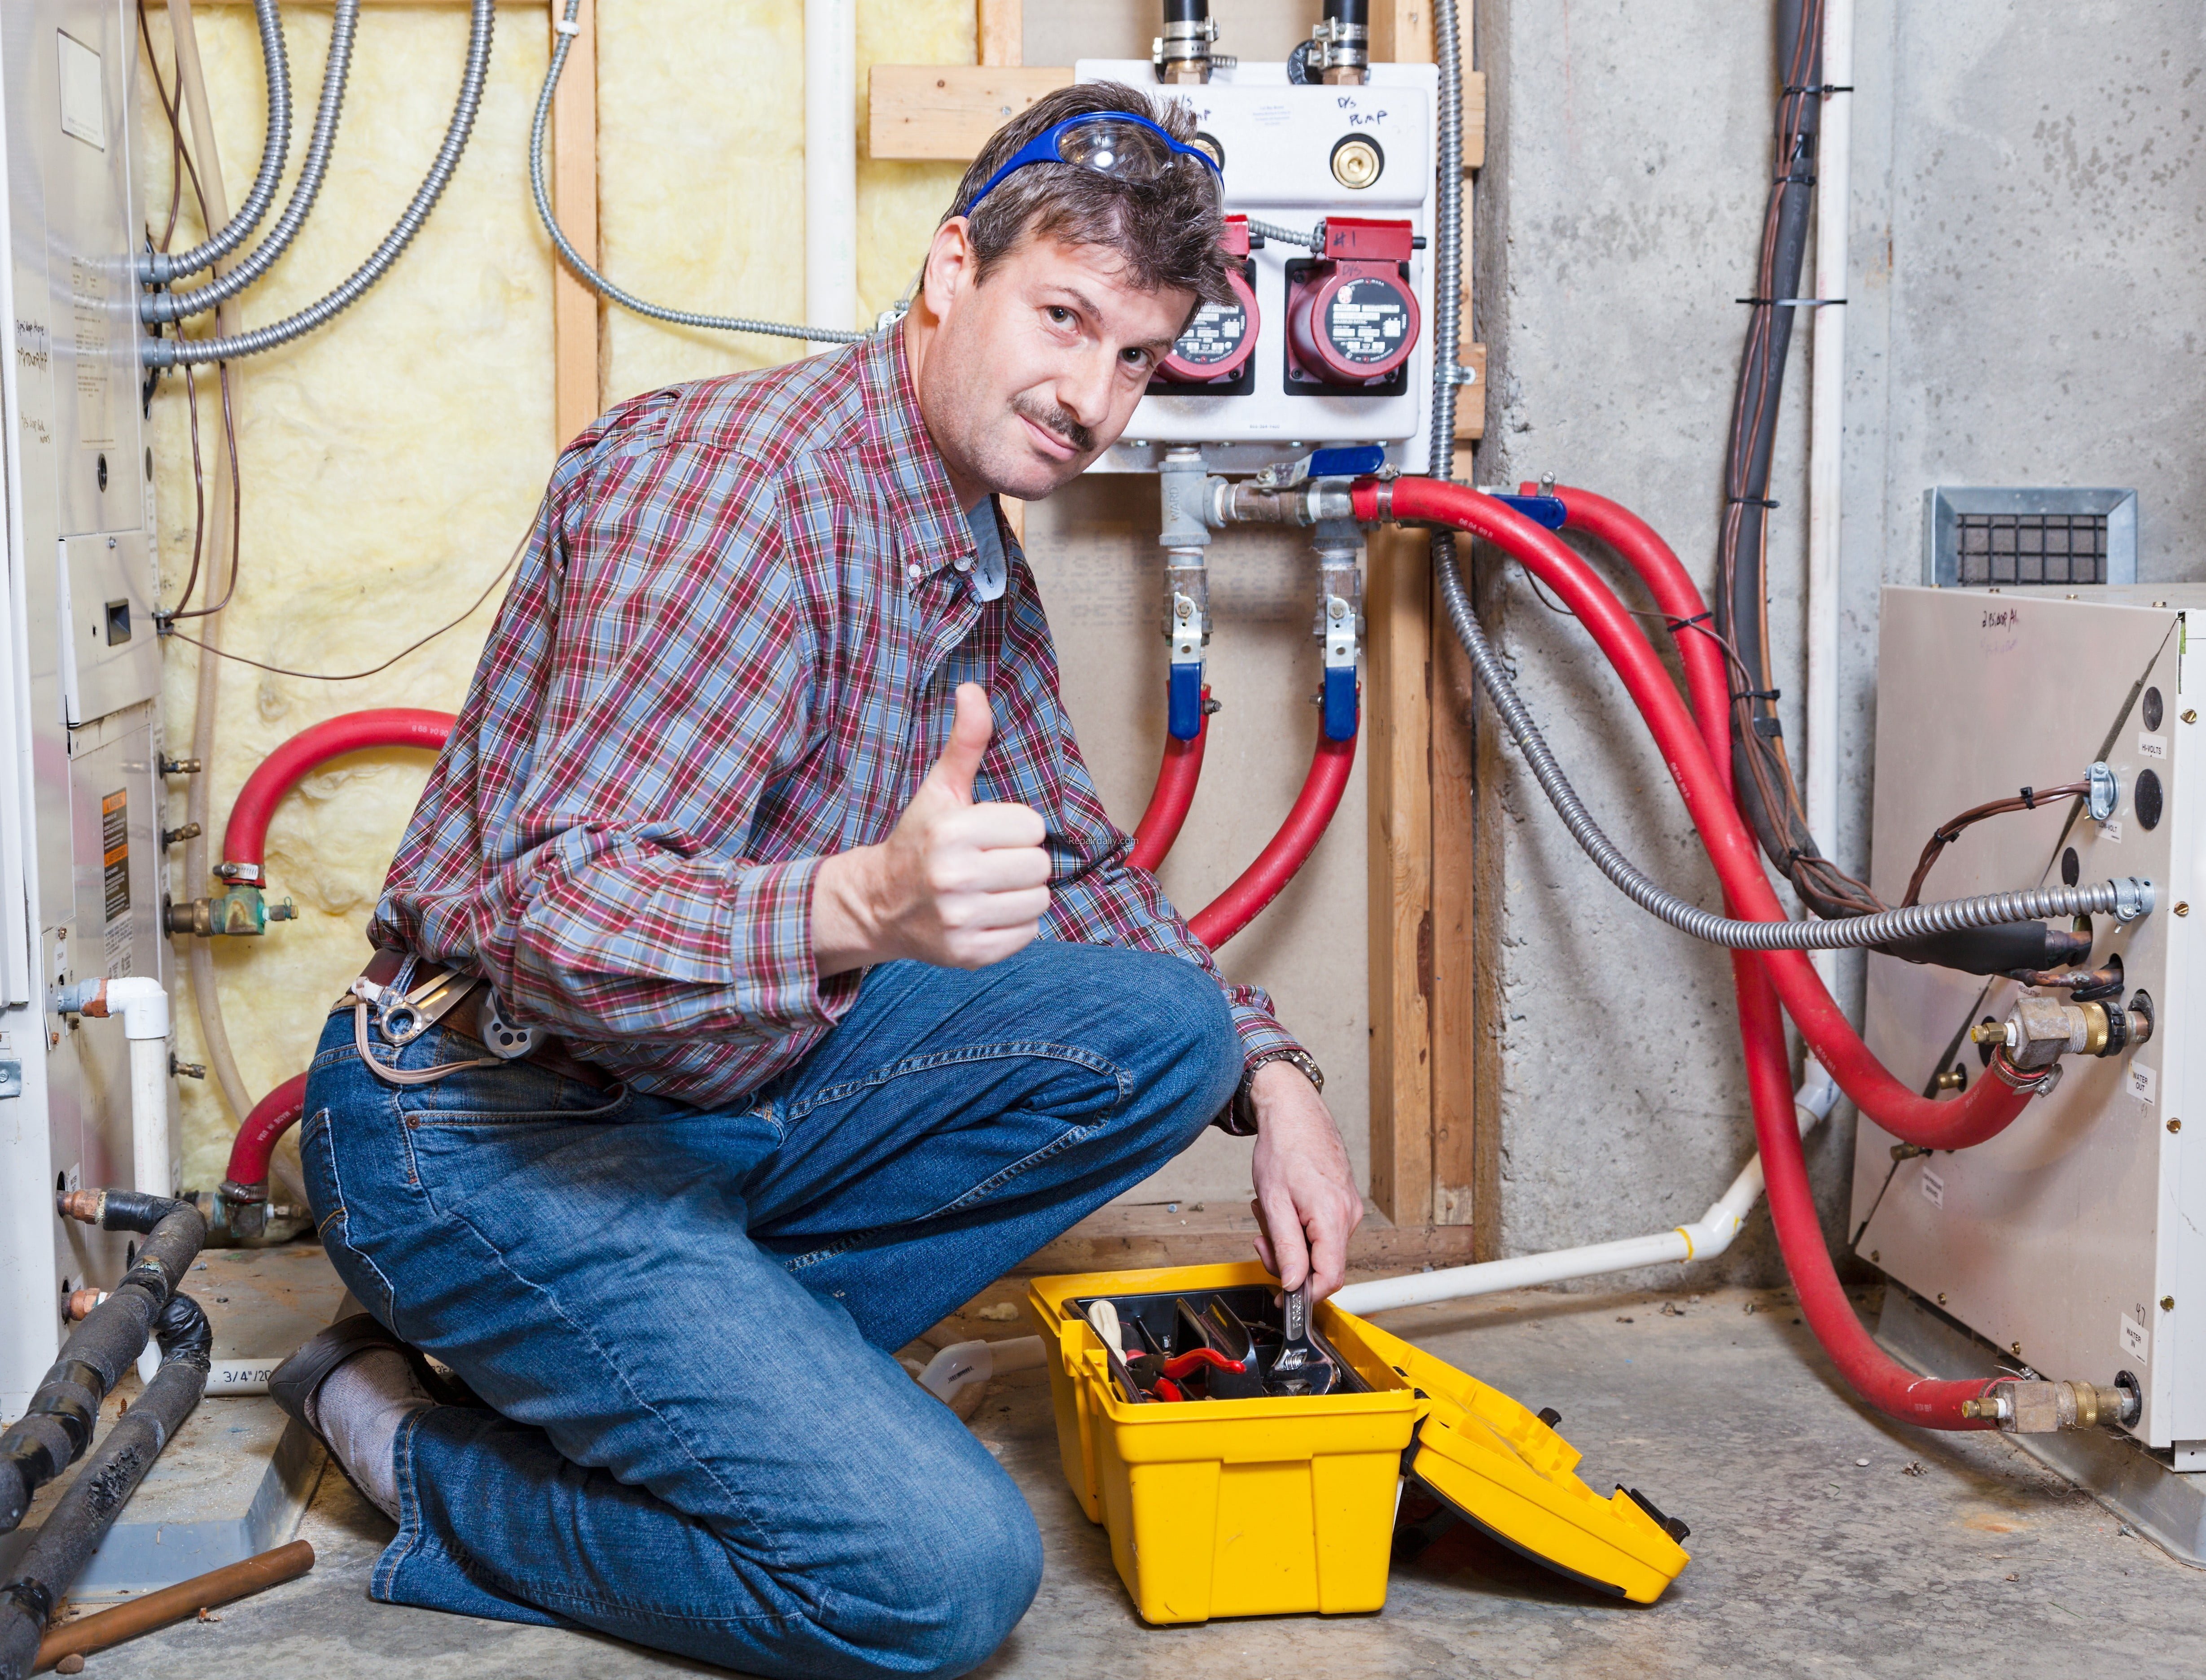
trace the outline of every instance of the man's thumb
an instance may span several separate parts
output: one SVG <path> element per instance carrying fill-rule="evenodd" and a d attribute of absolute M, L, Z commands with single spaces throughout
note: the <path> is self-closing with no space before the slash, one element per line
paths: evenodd
<path fill-rule="evenodd" d="M 986 692 L 978 683 L 961 683 L 956 693 L 956 712 L 950 739 L 931 774 L 963 803 L 972 803 L 974 781 L 993 732 L 993 713 Z"/>

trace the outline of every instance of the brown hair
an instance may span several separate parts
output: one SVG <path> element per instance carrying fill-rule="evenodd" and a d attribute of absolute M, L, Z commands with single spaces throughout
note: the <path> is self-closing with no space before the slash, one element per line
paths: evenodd
<path fill-rule="evenodd" d="M 990 266 L 1029 238 L 1052 237 L 1068 243 L 1106 246 L 1121 255 L 1135 285 L 1144 290 L 1185 290 L 1203 302 L 1232 302 L 1221 241 L 1223 222 L 1207 168 L 1189 159 L 1156 182 L 1121 181 L 1076 164 L 1050 162 L 1028 165 L 1005 177 L 981 202 L 969 220 L 976 279 L 984 279 Z M 997 130 L 966 172 L 944 222 L 958 214 L 1003 164 L 1033 138 L 1067 118 L 1095 113 L 1124 112 L 1148 118 L 1183 143 L 1195 133 L 1193 110 L 1180 100 L 1154 99 L 1130 86 L 1106 81 L 1072 85 L 1050 92 Z"/>

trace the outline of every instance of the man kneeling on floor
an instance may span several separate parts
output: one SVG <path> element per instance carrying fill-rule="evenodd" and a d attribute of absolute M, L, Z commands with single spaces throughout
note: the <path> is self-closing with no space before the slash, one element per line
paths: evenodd
<path fill-rule="evenodd" d="M 1321 1294 L 1339 1283 L 1362 1202 L 1312 1063 L 1255 988 L 1228 986 L 1105 813 L 1058 700 L 1055 655 L 1034 581 L 993 498 L 1046 497 L 1112 445 L 1199 301 L 1227 299 L 1215 168 L 1189 146 L 1188 112 L 1107 83 L 1060 90 L 1002 129 L 965 177 L 904 320 L 840 353 L 653 393 L 616 408 L 564 451 L 460 718 L 396 859 L 369 931 L 376 957 L 331 1016 L 310 1073 L 301 1140 L 318 1230 L 365 1315 L 317 1336 L 271 1382 L 399 1529 L 372 1577 L 378 1600 L 605 1633 L 765 1676 L 957 1675 L 986 1659 L 1027 1610 L 1042 1570 L 1034 1516 L 992 1456 L 891 1355 L 1078 1219 L 1160 1169 L 1212 1123 L 1254 1137 L 1253 1177 L 1277 1274 Z"/>

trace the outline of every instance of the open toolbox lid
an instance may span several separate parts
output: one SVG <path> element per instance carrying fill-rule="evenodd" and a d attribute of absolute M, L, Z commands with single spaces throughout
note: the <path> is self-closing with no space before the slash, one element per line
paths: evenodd
<path fill-rule="evenodd" d="M 1201 1411 L 1275 1413 L 1283 1407 L 1362 1411 L 1406 1390 L 1416 1400 L 1412 1433 L 1403 1455 L 1402 1470 L 1452 1513 L 1528 1558 L 1603 1592 L 1642 1603 L 1653 1602 L 1688 1564 L 1685 1525 L 1669 1518 L 1636 1490 L 1619 1489 L 1604 1499 L 1575 1474 L 1581 1455 L 1535 1412 L 1448 1363 L 1327 1302 L 1315 1308 L 1313 1321 L 1351 1367 L 1365 1390 L 1297 1400 L 1225 1400 L 1207 1403 Z M 1102 1344 L 1076 1305 L 1080 1299 L 1278 1285 L 1260 1264 L 1245 1263 L 1037 1278 L 1029 1284 L 1029 1303 L 1067 1370 L 1093 1355 L 1102 1383 Z M 1156 1412 L 1158 1408 L 1123 1408 L 1107 1393 L 1101 1403 L 1115 1415 Z M 1102 1519 L 1093 1486 L 1086 1493 L 1091 1518 Z M 1067 1464 L 1076 1492 L 1082 1485 L 1076 1465 Z"/>
<path fill-rule="evenodd" d="M 1606 1593 L 1643 1603 L 1654 1601 L 1690 1560 L 1679 1543 L 1688 1531 L 1633 1490 L 1620 1488 L 1604 1499 L 1574 1474 L 1581 1455 L 1537 1415 L 1499 1391 L 1350 1314 L 1320 1308 L 1333 1341 L 1368 1380 L 1378 1382 L 1389 1374 L 1411 1386 L 1423 1404 L 1404 1459 L 1404 1472 L 1460 1517 L 1529 1558 Z"/>

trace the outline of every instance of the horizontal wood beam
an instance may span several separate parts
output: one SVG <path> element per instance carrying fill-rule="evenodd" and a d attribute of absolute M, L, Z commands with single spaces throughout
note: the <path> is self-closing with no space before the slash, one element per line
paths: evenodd
<path fill-rule="evenodd" d="M 1050 92 L 1073 83 L 1070 67 L 1027 68 L 1012 65 L 875 65 L 869 76 L 868 148 L 875 159 L 970 161 L 1004 122 Z"/>
<path fill-rule="evenodd" d="M 868 133 L 869 155 L 879 159 L 969 161 L 1001 124 L 1041 97 L 1073 81 L 1071 67 L 875 65 L 870 73 Z M 1485 80 L 1482 73 L 1464 77 L 1464 169 L 1476 170 L 1484 163 Z"/>
<path fill-rule="evenodd" d="M 1201 1205 L 1188 1201 L 1168 1204 L 1115 1205 L 1098 1210 L 1014 1268 L 1015 1274 L 1027 1276 L 1229 1262 L 1255 1259 L 1252 1242 L 1258 1226 L 1243 1201 Z M 1392 1271 L 1468 1264 L 1473 1248 L 1468 1226 L 1435 1227 L 1421 1220 L 1396 1225 L 1381 1209 L 1367 1201 L 1365 1219 L 1349 1241 L 1349 1267 Z"/>

